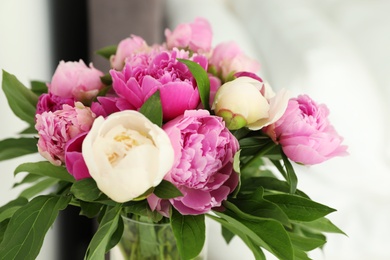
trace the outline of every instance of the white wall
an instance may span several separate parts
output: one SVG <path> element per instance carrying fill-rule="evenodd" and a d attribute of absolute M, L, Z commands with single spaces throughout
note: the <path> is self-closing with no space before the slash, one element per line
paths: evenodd
<path fill-rule="evenodd" d="M 0 3 L 0 69 L 4 70 L 14 75 L 27 86 L 30 80 L 49 80 L 51 76 L 50 52 L 49 25 L 48 0 L 2 0 Z M 17 196 L 19 190 L 10 190 L 14 181 L 13 174 L 14 168 L 21 163 L 25 162 L 29 159 L 34 160 L 38 158 L 35 156 L 29 156 L 0 163 L 0 206 Z M 8 106 L 4 93 L 0 91 L 0 139 L 8 138 L 14 135 L 25 127 L 25 123 L 14 116 Z M 56 259 L 55 254 L 55 230 L 50 230 L 45 240 L 44 245 L 38 258 L 40 260 L 49 260 Z"/>

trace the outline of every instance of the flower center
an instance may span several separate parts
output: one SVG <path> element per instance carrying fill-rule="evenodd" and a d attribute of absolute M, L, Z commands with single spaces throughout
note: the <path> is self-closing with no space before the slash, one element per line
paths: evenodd
<path fill-rule="evenodd" d="M 113 166 L 117 165 L 129 152 L 131 150 L 135 147 L 143 145 L 154 145 L 153 140 L 145 133 L 130 129 L 127 129 L 122 126 L 119 126 L 112 129 L 101 139 L 103 148 L 106 156 L 110 164 Z"/>

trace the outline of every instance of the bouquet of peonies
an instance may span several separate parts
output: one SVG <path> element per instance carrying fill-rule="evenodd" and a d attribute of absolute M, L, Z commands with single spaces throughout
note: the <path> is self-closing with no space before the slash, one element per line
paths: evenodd
<path fill-rule="evenodd" d="M 156 223 L 170 223 L 181 259 L 192 259 L 201 252 L 205 239 L 205 216 L 220 223 L 222 233 L 227 243 L 235 236 L 239 236 L 253 252 L 256 259 L 265 259 L 264 249 L 281 259 L 308 259 L 307 252 L 324 245 L 326 241 L 324 232 L 343 233 L 324 216 L 335 210 L 314 201 L 297 188 L 297 179 L 292 162 L 307 165 L 318 164 L 333 157 L 346 154 L 346 147 L 328 120 L 328 108 L 305 95 L 292 98 L 287 90 L 274 92 L 268 83 L 256 75 L 260 64 L 246 56 L 234 42 L 221 43 L 212 48 L 212 31 L 207 20 L 198 17 L 193 23 L 179 25 L 174 31 L 165 30 L 166 43 L 150 46 L 140 37 L 134 35 L 121 41 L 118 45 L 104 48 L 97 53 L 109 60 L 112 69 L 106 74 L 83 62 L 60 62 L 50 83 L 32 82 L 31 88 L 26 88 L 12 75 L 4 71 L 2 87 L 14 114 L 30 126 L 16 137 L 0 141 L 0 159 L 5 160 L 31 153 L 39 152 L 46 160 L 20 164 L 14 174 L 27 173 L 15 186 L 30 184 L 19 197 L 0 208 L 0 256 L 4 259 L 34 259 L 38 254 L 45 235 L 60 211 L 71 205 L 80 207 L 80 214 L 99 220 L 99 225 L 85 255 L 85 259 L 104 259 L 104 255 L 119 241 L 123 233 L 123 217 Z"/>

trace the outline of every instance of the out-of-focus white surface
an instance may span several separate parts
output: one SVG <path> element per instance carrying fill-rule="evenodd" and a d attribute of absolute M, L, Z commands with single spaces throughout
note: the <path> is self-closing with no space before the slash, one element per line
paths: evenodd
<path fill-rule="evenodd" d="M 329 235 L 323 252 L 317 250 L 311 254 L 312 259 L 343 260 L 390 259 L 390 252 L 388 248 L 390 229 L 390 191 L 388 187 L 390 180 L 390 139 L 388 134 L 390 125 L 390 17 L 388 13 L 390 9 L 390 0 L 292 0 L 288 1 L 276 0 L 217 0 L 213 1 L 201 0 L 192 1 L 168 0 L 168 9 L 169 27 L 173 28 L 178 24 L 192 21 L 197 16 L 206 17 L 211 22 L 214 33 L 214 45 L 222 41 L 233 40 L 239 43 L 247 54 L 259 60 L 262 65 L 261 75 L 276 89 L 287 88 L 295 95 L 306 93 L 320 103 L 326 103 L 331 112 L 330 118 L 338 131 L 344 137 L 350 153 L 348 157 L 334 159 L 320 165 L 309 167 L 297 167 L 299 182 L 298 187 L 306 192 L 315 200 L 339 210 L 329 215 L 330 219 L 347 233 L 348 237 L 340 235 Z M 226 259 L 253 259 L 252 253 L 236 238 L 230 246 L 226 246 L 219 233 L 219 226 L 211 224 L 209 232 L 209 260 Z"/>
<path fill-rule="evenodd" d="M 49 25 L 48 0 L 8 0 L 6 1 L 0 1 L 0 69 L 4 70 L 14 75 L 23 83 L 28 87 L 30 80 L 48 80 L 51 76 Z M 31 161 L 41 159 L 36 156 L 28 156 L 23 158 L 4 162 L 0 162 L 0 205 L 3 205 L 17 196 L 20 190 L 11 190 L 14 181 L 13 170 L 20 164 L 29 160 Z M 14 116 L 8 105 L 4 93 L 0 90 L 0 139 L 9 138 L 25 128 L 26 124 Z M 46 236 L 41 252 L 37 259 L 40 260 L 49 260 L 56 259 L 56 244 L 55 229 L 51 229 Z"/>

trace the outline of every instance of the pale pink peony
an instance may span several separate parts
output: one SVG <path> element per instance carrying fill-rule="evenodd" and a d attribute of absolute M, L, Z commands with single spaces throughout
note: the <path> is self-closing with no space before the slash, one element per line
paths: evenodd
<path fill-rule="evenodd" d="M 325 104 L 317 104 L 308 95 L 301 95 L 290 100 L 286 111 L 282 117 L 273 125 L 267 129 L 267 132 L 277 141 L 281 144 L 283 150 L 287 157 L 296 162 L 307 165 L 317 164 L 336 156 L 346 155 L 347 146 L 341 144 L 343 139 L 335 130 L 328 120 L 329 111 Z"/>
<path fill-rule="evenodd" d="M 245 71 L 247 72 L 256 73 L 260 68 L 260 64 L 256 60 L 252 59 L 245 55 L 238 45 L 234 42 L 225 42 L 219 44 L 213 49 L 212 54 L 209 60 L 209 64 L 222 78 L 226 80 L 230 76 L 237 72 Z"/>
<path fill-rule="evenodd" d="M 206 52 L 210 51 L 211 47 L 212 39 L 212 31 L 211 26 L 207 20 L 203 18 L 196 18 L 194 22 L 190 23 L 182 24 L 178 25 L 173 32 L 168 29 L 165 30 L 165 33 L 167 45 L 168 48 L 171 49 L 175 47 L 180 48 L 188 48 L 195 52 Z"/>
<path fill-rule="evenodd" d="M 185 110 L 194 109 L 199 105 L 200 101 L 199 93 L 194 79 L 186 65 L 178 61 L 177 58 L 186 59 L 190 59 L 200 64 L 207 71 L 207 61 L 206 57 L 199 55 L 195 55 L 190 58 L 188 51 L 174 49 L 173 51 L 164 51 L 160 53 L 151 53 L 137 54 L 127 59 L 125 67 L 122 71 L 110 70 L 113 81 L 113 89 L 120 98 L 117 102 L 116 106 L 121 110 L 138 110 L 150 96 L 151 96 L 159 89 L 161 100 L 164 120 L 168 121 L 182 114 Z"/>
<path fill-rule="evenodd" d="M 40 154 L 54 165 L 60 165 L 65 161 L 64 154 L 65 146 L 67 142 L 79 134 L 85 132 L 89 131 L 93 122 L 95 116 L 88 107 L 85 107 L 81 102 L 76 102 L 75 107 L 70 106 L 66 104 L 64 105 L 62 110 L 58 110 L 54 112 L 45 112 L 36 115 L 36 123 L 35 127 L 38 132 L 39 137 L 38 144 L 38 150 Z"/>
<path fill-rule="evenodd" d="M 58 66 L 52 78 L 52 82 L 47 84 L 49 92 L 57 96 L 65 98 L 74 98 L 78 101 L 88 101 L 95 97 L 99 92 L 100 89 L 104 86 L 100 79 L 100 77 L 104 75 L 103 72 L 96 69 L 90 63 L 90 67 L 86 66 L 84 62 L 81 60 L 78 62 L 67 62 L 61 61 Z"/>
<path fill-rule="evenodd" d="M 149 47 L 142 37 L 138 37 L 140 36 L 131 35 L 131 37 L 126 38 L 119 42 L 117 49 L 116 54 L 110 57 L 110 61 L 111 67 L 117 70 L 121 70 L 124 66 L 126 58 L 132 55 L 133 54 L 140 52 L 148 51 Z"/>
<path fill-rule="evenodd" d="M 163 127 L 170 138 L 175 152 L 175 162 L 170 172 L 166 175 L 165 179 L 173 183 L 181 191 L 184 196 L 176 198 L 170 200 L 171 204 L 182 214 L 186 214 L 195 215 L 209 212 L 212 208 L 221 206 L 222 201 L 226 200 L 228 195 L 235 189 L 238 183 L 238 175 L 233 169 L 233 158 L 239 147 L 238 141 L 225 126 L 221 118 L 216 116 L 212 116 L 205 110 L 192 110 L 186 112 L 181 116 L 169 122 Z M 152 209 L 159 209 L 164 211 L 164 206 L 157 202 L 152 197 L 148 200 Z"/>

